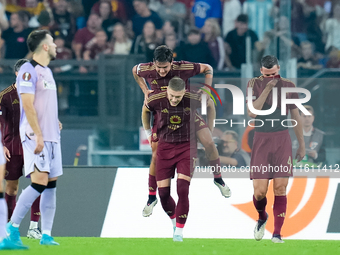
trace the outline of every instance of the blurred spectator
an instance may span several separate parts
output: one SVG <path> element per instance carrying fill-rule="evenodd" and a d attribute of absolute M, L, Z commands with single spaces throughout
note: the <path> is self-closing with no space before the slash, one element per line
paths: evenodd
<path fill-rule="evenodd" d="M 231 69 L 235 68 L 239 69 L 241 68 L 241 64 L 246 63 L 246 37 L 250 36 L 252 51 L 255 47 L 255 44 L 258 40 L 256 33 L 252 30 L 248 28 L 248 16 L 244 14 L 240 14 L 237 18 L 235 24 L 236 28 L 228 33 L 225 39 L 227 51 L 229 58 L 226 58 L 227 66 Z"/>
<path fill-rule="evenodd" d="M 185 17 L 186 15 L 186 8 L 184 4 L 176 1 L 177 0 L 162 0 L 163 3 L 157 12 L 159 16 L 160 17 L 161 17 L 163 21 L 167 20 L 176 21 L 180 23 L 182 26 Z"/>
<path fill-rule="evenodd" d="M 155 27 L 157 31 L 157 39 L 162 38 L 162 31 L 161 31 L 163 23 L 161 19 L 156 12 L 152 11 L 148 8 L 148 0 L 134 0 L 133 3 L 134 8 L 137 14 L 132 18 L 132 22 L 133 30 L 135 37 L 141 35 L 143 31 L 144 25 L 147 21 L 149 21 L 153 22 Z"/>
<path fill-rule="evenodd" d="M 160 0 L 150 0 L 148 5 L 149 9 L 157 13 L 158 13 L 159 9 L 161 8 L 162 4 Z"/>
<path fill-rule="evenodd" d="M 310 42 L 306 41 L 305 41 L 301 43 L 302 57 L 299 59 L 298 60 L 297 68 L 300 69 L 314 70 L 318 70 L 322 68 L 322 65 L 319 64 L 314 52 L 313 46 Z"/>
<path fill-rule="evenodd" d="M 289 21 L 287 17 L 281 16 L 278 20 L 278 22 L 276 26 L 278 30 L 274 29 L 266 32 L 262 41 L 256 44 L 257 48 L 260 53 L 260 58 L 264 55 L 275 55 L 280 57 L 280 52 L 284 44 L 291 48 L 291 58 L 297 58 L 300 54 L 300 43 L 299 38 L 293 35 L 290 35 L 289 26 Z"/>
<path fill-rule="evenodd" d="M 222 23 L 223 33 L 223 37 L 225 37 L 228 33 L 229 32 L 235 28 L 235 23 L 236 19 L 241 13 L 242 9 L 241 4 L 239 0 L 224 0 L 223 9 L 223 19 Z"/>
<path fill-rule="evenodd" d="M 71 43 L 74 35 L 76 31 L 76 24 L 74 16 L 67 10 L 68 4 L 65 0 L 55 0 L 53 3 L 53 10 L 52 10 L 54 22 L 52 26 L 52 30 L 56 30 L 60 31 L 65 38 L 65 42 L 67 46 L 71 46 Z"/>
<path fill-rule="evenodd" d="M 291 5 L 291 29 L 292 35 L 297 36 L 301 42 L 307 40 L 306 29 L 307 25 L 305 16 L 303 8 L 303 5 L 298 1 L 300 0 L 292 0 Z"/>
<path fill-rule="evenodd" d="M 270 30 L 273 29 L 273 20 L 272 16 L 273 6 L 272 0 L 247 0 L 243 5 L 243 13 L 248 15 L 249 19 L 249 28 L 255 32 L 260 40 L 262 40 L 265 32 Z"/>
<path fill-rule="evenodd" d="M 65 46 L 65 38 L 61 31 L 54 31 L 53 35 L 54 37 L 54 41 L 57 46 L 56 50 L 57 52 L 56 59 L 61 60 L 69 60 L 73 58 L 71 50 Z M 52 70 L 56 73 L 66 72 L 72 69 L 72 66 L 69 64 L 58 67 L 56 67 Z"/>
<path fill-rule="evenodd" d="M 101 25 L 102 21 L 100 17 L 96 14 L 94 13 L 89 16 L 87 23 L 87 27 L 84 28 L 77 31 L 74 37 L 72 44 L 72 48 L 75 54 L 77 60 L 82 60 L 83 58 L 83 53 L 86 49 L 91 47 L 91 46 L 94 42 L 93 38 L 95 37 L 95 33 L 101 29 Z M 83 67 L 79 67 L 81 72 L 86 72 L 86 71 Z"/>
<path fill-rule="evenodd" d="M 307 29 L 306 27 L 307 37 L 308 41 L 309 41 L 314 44 L 316 53 L 323 54 L 325 49 L 325 45 L 323 41 L 323 34 L 317 20 L 317 17 L 316 12 L 311 12 L 313 13 L 310 13 L 309 17 L 306 18 L 307 22 Z"/>
<path fill-rule="evenodd" d="M 0 0 L 0 31 L 3 31 L 8 29 L 9 28 L 9 24 L 8 19 L 5 12 L 6 6 L 6 0 Z"/>
<path fill-rule="evenodd" d="M 329 52 L 330 47 L 334 47 L 340 50 L 340 3 L 338 3 L 334 6 L 333 13 L 333 17 L 328 19 L 327 20 L 325 24 L 325 32 L 327 36 L 327 40 L 325 48 L 327 52 L 328 50 Z"/>
<path fill-rule="evenodd" d="M 141 35 L 137 36 L 133 43 L 131 50 L 132 55 L 133 54 L 145 54 L 147 62 L 151 62 L 153 59 L 153 53 L 155 49 L 159 44 L 157 40 L 156 32 L 154 23 L 151 21 L 147 21 L 144 25 L 143 32 Z"/>
<path fill-rule="evenodd" d="M 315 113 L 313 107 L 308 105 L 303 106 L 313 115 L 306 115 L 300 111 L 300 118 L 303 128 L 303 133 L 306 152 L 306 156 L 302 159 L 309 162 L 316 163 L 326 162 L 326 156 L 324 138 L 324 132 L 314 127 L 313 125 L 315 117 Z M 295 156 L 297 151 L 299 144 L 294 132 L 290 132 L 292 143 L 292 152 Z"/>
<path fill-rule="evenodd" d="M 179 25 L 177 21 L 174 21 L 166 20 L 163 24 L 162 30 L 163 34 L 164 37 L 169 34 L 177 34 L 179 38 L 183 39 L 182 38 L 182 34 L 179 34 L 178 27 Z"/>
<path fill-rule="evenodd" d="M 329 59 L 326 65 L 327 68 L 340 68 L 340 50 L 339 50 L 335 48 L 333 48 L 329 54 Z"/>
<path fill-rule="evenodd" d="M 171 34 L 169 34 L 165 35 L 165 45 L 169 47 L 173 52 L 173 59 L 177 61 L 182 60 L 181 51 L 181 42 L 178 41 L 175 33 Z"/>
<path fill-rule="evenodd" d="M 111 39 L 111 41 L 113 49 L 113 54 L 122 55 L 127 55 L 130 53 L 132 45 L 132 40 L 128 38 L 127 34 L 125 33 L 124 26 L 120 23 L 116 23 L 113 29 L 114 29 L 113 32 Z"/>
<path fill-rule="evenodd" d="M 251 155 L 252 148 L 253 144 L 253 140 L 255 131 L 255 127 L 253 126 L 248 126 L 248 124 L 242 136 L 241 147 L 242 149 L 250 155 Z"/>
<path fill-rule="evenodd" d="M 193 62 L 210 64 L 214 69 L 216 67 L 216 63 L 212 55 L 207 43 L 201 40 L 201 36 L 200 31 L 196 28 L 194 27 L 189 30 L 187 37 L 188 41 L 183 47 L 181 52 L 181 56 L 182 60 Z"/>
<path fill-rule="evenodd" d="M 250 157 L 248 153 L 238 147 L 238 134 L 234 131 L 228 130 L 223 133 L 221 140 L 218 141 L 217 146 L 219 152 L 221 164 L 223 166 L 234 166 L 238 168 L 243 167 L 249 166 L 250 164 Z"/>
<path fill-rule="evenodd" d="M 222 4 L 220 0 L 195 0 L 194 7 L 193 5 L 192 12 L 192 22 L 196 27 L 201 28 L 202 28 L 206 19 L 211 18 L 215 18 L 220 20 L 222 17 Z"/>
<path fill-rule="evenodd" d="M 26 15 L 23 11 L 16 12 L 18 13 L 13 13 L 10 18 L 10 28 L 3 32 L 1 36 L 1 48 L 5 46 L 5 52 L 4 59 L 17 59 L 26 58 L 29 52 L 26 41 L 28 36 L 32 29 L 27 28 L 28 24 L 27 23 L 28 21 Z"/>
<path fill-rule="evenodd" d="M 84 60 L 98 59 L 99 58 L 99 54 L 103 53 L 104 54 L 111 54 L 113 50 L 112 51 L 112 46 L 109 42 L 108 44 L 108 38 L 105 31 L 104 30 L 100 30 L 96 32 L 95 37 L 95 41 L 90 47 L 85 50 L 84 55 Z"/>
<path fill-rule="evenodd" d="M 50 10 L 49 2 L 47 1 L 40 2 L 37 0 L 26 0 L 26 4 L 24 10 L 28 12 L 30 14 L 30 18 L 28 24 L 29 27 L 34 28 L 39 27 L 38 17 L 42 11 L 46 9 L 45 4 L 47 7 L 49 12 Z"/>
<path fill-rule="evenodd" d="M 38 29 L 46 30 L 50 30 L 49 24 L 51 23 L 51 18 L 49 14 L 46 10 L 43 10 L 39 15 L 37 19 L 39 25 Z"/>
<path fill-rule="evenodd" d="M 102 25 L 103 30 L 106 32 L 108 38 L 110 39 L 113 31 L 113 27 L 115 23 L 119 22 L 119 19 L 115 18 L 114 18 L 112 10 L 111 3 L 108 1 L 100 1 L 99 4 L 99 15 L 102 19 L 103 20 Z"/>
<path fill-rule="evenodd" d="M 103 16 L 101 14 L 100 6 L 102 2 L 108 2 L 109 4 L 110 10 L 110 14 L 111 18 L 118 19 L 120 22 L 125 24 L 126 20 L 127 22 L 127 17 L 125 5 L 124 0 L 99 0 L 98 2 L 94 4 L 91 10 L 91 12 L 95 12 L 96 13 L 101 15 L 99 16 Z"/>
<path fill-rule="evenodd" d="M 207 18 L 204 25 L 202 31 L 204 35 L 204 40 L 208 45 L 216 64 L 217 64 L 217 70 L 223 70 L 225 61 L 225 51 L 224 42 L 221 36 L 220 37 L 221 33 L 220 27 L 216 19 L 214 18 Z"/>

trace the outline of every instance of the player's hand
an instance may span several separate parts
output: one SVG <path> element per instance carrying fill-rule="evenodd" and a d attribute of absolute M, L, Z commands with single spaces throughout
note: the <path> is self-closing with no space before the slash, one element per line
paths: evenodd
<path fill-rule="evenodd" d="M 79 67 L 79 72 L 82 73 L 88 73 L 88 71 L 86 67 L 82 66 Z"/>
<path fill-rule="evenodd" d="M 313 157 L 311 158 L 316 159 L 317 153 L 315 150 L 310 150 L 307 154 L 309 155 L 307 156 Z"/>
<path fill-rule="evenodd" d="M 34 151 L 34 154 L 40 154 L 42 151 L 44 147 L 44 143 L 42 135 L 37 135 L 36 138 L 36 147 Z"/>
<path fill-rule="evenodd" d="M 61 131 L 63 127 L 62 123 L 58 120 L 59 124 L 59 130 Z"/>
<path fill-rule="evenodd" d="M 149 96 L 150 93 L 154 92 L 154 90 L 148 90 L 144 92 L 144 105 L 147 105 L 147 103 Z"/>
<path fill-rule="evenodd" d="M 8 162 L 10 161 L 11 156 L 9 150 L 8 151 L 7 147 L 3 146 L 4 154 L 5 157 Z"/>
<path fill-rule="evenodd" d="M 149 136 L 148 139 L 148 141 L 151 147 L 152 147 L 152 143 L 151 136 Z"/>
<path fill-rule="evenodd" d="M 295 159 L 297 159 L 297 162 L 300 162 L 305 156 L 305 147 L 303 147 L 299 146 L 299 147 L 296 154 Z"/>
<path fill-rule="evenodd" d="M 269 81 L 266 86 L 266 88 L 270 89 L 270 90 L 274 87 L 275 87 L 278 82 L 278 79 L 274 79 L 270 81 Z"/>

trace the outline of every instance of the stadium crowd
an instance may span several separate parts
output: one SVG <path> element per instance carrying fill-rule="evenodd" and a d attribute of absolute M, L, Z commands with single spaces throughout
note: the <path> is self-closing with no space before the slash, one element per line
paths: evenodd
<path fill-rule="evenodd" d="M 246 60 L 246 36 L 251 37 L 252 62 L 257 64 L 263 55 L 274 54 L 282 44 L 292 45 L 291 55 L 298 59 L 298 69 L 340 68 L 340 0 L 291 0 L 290 32 L 288 18 L 279 14 L 280 1 L 274 0 L 146 0 L 16 0 L 0 0 L 1 59 L 17 59 L 30 57 L 26 42 L 29 33 L 36 28 L 49 29 L 55 38 L 57 46 L 57 59 L 71 59 L 84 60 L 97 59 L 99 54 L 145 54 L 147 61 L 152 61 L 152 53 L 157 46 L 165 44 L 174 50 L 175 60 L 183 60 L 210 64 L 217 70 L 237 70 Z M 89 71 L 88 67 L 80 66 L 79 72 L 85 73 Z M 55 70 L 61 72 L 66 70 Z"/>

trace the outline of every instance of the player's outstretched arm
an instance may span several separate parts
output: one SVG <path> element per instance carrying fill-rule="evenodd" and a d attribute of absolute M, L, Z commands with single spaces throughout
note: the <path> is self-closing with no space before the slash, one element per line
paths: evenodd
<path fill-rule="evenodd" d="M 135 65 L 132 70 L 133 76 L 135 80 L 140 87 L 144 94 L 145 100 L 144 99 L 144 104 L 147 104 L 147 100 L 149 96 L 149 94 L 153 92 L 153 90 L 149 90 L 149 89 L 145 81 L 142 77 L 138 76 L 137 71 L 137 65 Z"/>
<path fill-rule="evenodd" d="M 211 132 L 212 133 L 213 133 L 214 125 L 214 121 L 216 118 L 216 111 L 215 106 L 212 99 L 211 100 L 210 96 L 207 102 L 207 123 L 209 128 Z"/>
<path fill-rule="evenodd" d="M 34 151 L 35 154 L 38 154 L 43 150 L 44 144 L 42 133 L 39 125 L 36 111 L 34 107 L 34 100 L 35 96 L 34 94 L 22 93 L 21 95 L 22 103 L 26 116 L 27 120 L 33 131 L 36 137 L 36 147 Z"/>
<path fill-rule="evenodd" d="M 256 110 L 261 110 L 268 96 L 272 89 L 276 85 L 278 81 L 277 79 L 274 79 L 267 83 L 266 87 L 261 94 L 258 99 L 252 102 L 253 106 Z M 256 118 L 257 115 L 253 113 L 249 110 L 248 104 L 247 105 L 247 110 L 248 116 L 252 118 Z M 249 101 L 247 102 L 250 103 Z"/>
<path fill-rule="evenodd" d="M 210 86 L 212 86 L 213 76 L 213 68 L 208 64 L 204 64 L 200 63 L 200 73 L 203 73 L 205 76 L 205 81 L 204 83 Z M 206 89 L 209 91 L 210 91 L 210 88 L 206 87 L 203 88 Z"/>
<path fill-rule="evenodd" d="M 150 144 L 151 146 L 151 136 L 152 134 L 150 122 L 151 118 L 151 113 L 149 109 L 144 105 L 143 104 L 142 115 L 142 121 L 143 127 L 145 131 L 147 137 Z"/>
<path fill-rule="evenodd" d="M 297 159 L 299 163 L 304 157 L 305 155 L 305 145 L 304 141 L 302 125 L 300 120 L 300 116 L 298 108 L 296 108 L 290 110 L 291 116 L 291 118 L 295 120 L 297 123 L 298 124 L 294 127 L 294 131 L 296 136 L 299 143 L 299 147 L 295 156 L 295 159 Z"/>

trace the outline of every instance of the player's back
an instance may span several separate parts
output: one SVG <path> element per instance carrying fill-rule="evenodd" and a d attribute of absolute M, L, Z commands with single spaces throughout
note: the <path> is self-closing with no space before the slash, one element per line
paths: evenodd
<path fill-rule="evenodd" d="M 57 93 L 56 86 L 51 70 L 47 67 L 42 66 L 33 60 L 30 62 L 25 64 L 21 67 L 17 77 L 18 95 L 27 93 L 35 95 L 34 102 L 34 106 L 38 119 L 39 125 L 43 134 L 44 141 L 59 142 L 60 135 L 58 117 Z M 27 120 L 23 107 L 21 107 L 20 132 L 22 141 L 24 141 L 27 135 L 30 139 L 34 139 L 34 133 Z M 21 104 L 21 96 L 19 96 Z"/>
<path fill-rule="evenodd" d="M 154 62 L 142 63 L 137 66 L 137 75 L 145 79 L 147 83 L 148 83 L 152 90 L 154 90 L 158 92 L 166 90 L 167 87 L 170 80 L 171 79 L 176 76 L 181 78 L 185 81 L 187 90 L 189 87 L 189 78 L 194 76 L 200 73 L 200 64 L 196 63 L 193 63 L 185 61 L 174 61 L 169 72 L 165 77 L 161 77 L 157 72 Z"/>

